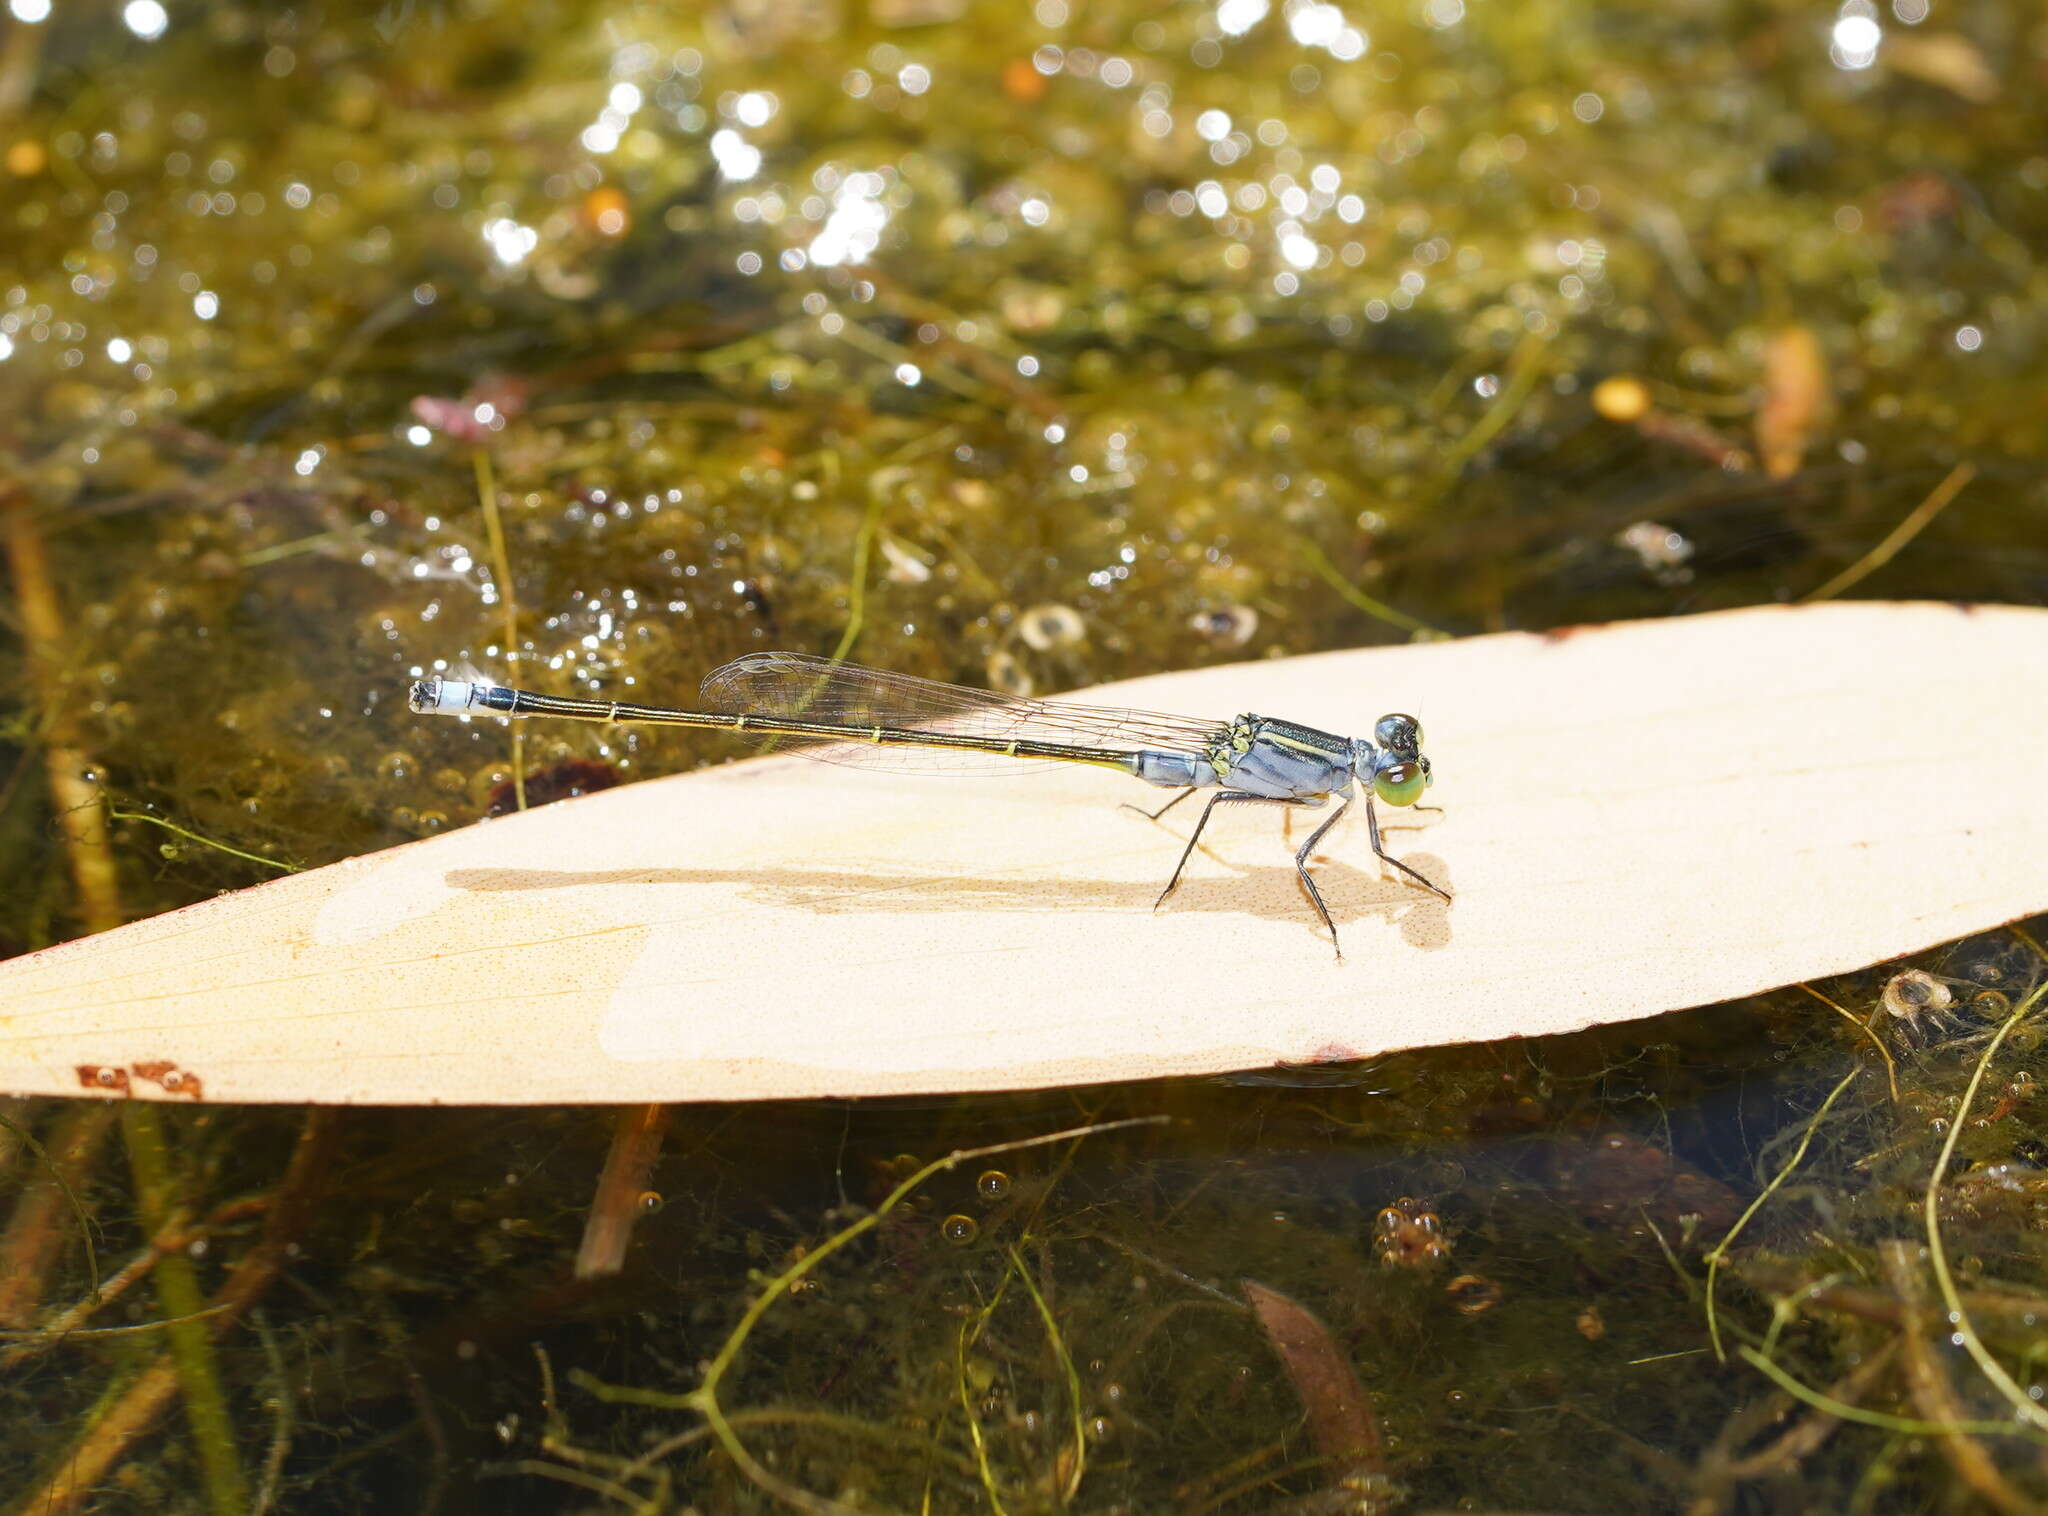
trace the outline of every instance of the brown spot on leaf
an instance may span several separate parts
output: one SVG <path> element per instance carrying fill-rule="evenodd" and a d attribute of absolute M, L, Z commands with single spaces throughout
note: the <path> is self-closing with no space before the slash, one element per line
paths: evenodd
<path fill-rule="evenodd" d="M 203 1085 L 199 1076 L 184 1070 L 171 1061 L 150 1061 L 132 1065 L 132 1072 L 136 1078 L 155 1084 L 167 1095 L 191 1099 L 197 1101 L 203 1099 Z"/>
<path fill-rule="evenodd" d="M 1309 1065 L 1342 1064 L 1360 1060 L 1364 1055 L 1348 1045 L 1338 1042 L 1329 1042 L 1319 1046 L 1308 1054 L 1304 1062 Z"/>

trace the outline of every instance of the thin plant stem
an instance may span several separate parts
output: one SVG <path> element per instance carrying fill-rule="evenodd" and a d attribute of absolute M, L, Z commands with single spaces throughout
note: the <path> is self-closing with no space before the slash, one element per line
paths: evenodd
<path fill-rule="evenodd" d="M 1448 481 L 1454 480 L 1467 463 L 1485 449 L 1512 420 L 1533 392 L 1543 373 L 1542 357 L 1549 340 L 1540 334 L 1530 333 L 1523 337 L 1509 361 L 1507 382 L 1502 387 L 1497 398 L 1474 426 L 1455 442 L 1447 452 L 1442 475 Z"/>
<path fill-rule="evenodd" d="M 1077 1494 L 1084 1475 L 1087 1443 L 1084 1421 L 1083 1391 L 1077 1370 L 1049 1306 L 1016 1249 L 1013 1245 L 1008 1251 L 1013 1266 L 1030 1297 L 1042 1321 L 1065 1380 L 1070 1402 L 1075 1451 L 1072 1468 L 1062 1494 L 1063 1503 L 1070 1503 Z"/>
<path fill-rule="evenodd" d="M 1716 1290 L 1719 1268 L 1729 1248 L 1748 1223 L 1797 1169 L 1829 1109 L 1863 1071 L 1859 1067 L 1843 1077 L 1811 1117 L 1793 1153 L 1786 1163 L 1736 1220 L 1722 1239 L 1707 1256 L 1706 1317 L 1711 1343 L 1718 1361 L 1727 1362 L 1719 1331 Z"/>
<path fill-rule="evenodd" d="M 1895 1061 L 1883 1041 L 1873 1029 L 1872 1022 L 1878 1013 L 1874 1010 L 1870 1019 L 1860 1021 L 1845 1007 L 1802 981 L 1797 986 L 1823 1004 L 1834 1010 L 1858 1029 L 1872 1044 L 1885 1064 L 1891 1100 L 1896 1105 L 1900 1100 Z"/>
<path fill-rule="evenodd" d="M 174 1359 L 168 1352 L 144 1364 L 129 1381 L 109 1389 L 83 1419 L 83 1429 L 56 1457 L 41 1482 L 7 1510 L 10 1516 L 70 1516 L 92 1503 L 107 1473 L 131 1446 L 149 1433 L 181 1387 Z M 233 1267 L 208 1309 L 205 1321 L 217 1334 L 236 1321 L 276 1278 L 310 1215 L 340 1126 L 337 1112 L 318 1108 L 308 1111 L 290 1162 L 270 1206 L 261 1240 Z"/>
<path fill-rule="evenodd" d="M 962 1322 L 956 1339 L 956 1388 L 974 1454 L 977 1471 L 991 1509 L 998 1516 L 1005 1516 L 1005 1508 L 998 1483 L 988 1456 L 986 1440 L 979 1417 L 975 1413 L 967 1369 L 967 1356 L 971 1335 L 977 1335 L 987 1316 L 987 1307 L 973 1319 Z"/>
<path fill-rule="evenodd" d="M 1300 543 L 1302 553 L 1310 568 L 1326 581 L 1343 598 L 1356 609 L 1419 640 L 1442 640 L 1447 634 L 1359 590 L 1335 565 L 1317 544 L 1305 538 Z"/>
<path fill-rule="evenodd" d="M 706 1369 L 700 1386 L 682 1398 L 682 1403 L 705 1417 L 721 1447 L 749 1480 L 775 1497 L 817 1516 L 842 1516 L 852 1508 L 796 1487 L 765 1468 L 751 1455 L 724 1414 L 717 1397 L 719 1386 L 767 1312 L 789 1289 L 831 1257 L 877 1225 L 931 1177 L 965 1163 L 987 1157 L 1141 1126 L 1163 1124 L 1170 1118 L 1160 1115 L 1109 1121 L 976 1148 L 955 1150 L 927 1164 L 900 1182 L 874 1210 L 839 1231 L 770 1280 L 750 1304 Z"/>
<path fill-rule="evenodd" d="M 2048 963 L 2048 948 L 2046 948 L 2023 928 L 2016 924 L 2008 927 L 2010 931 L 2031 949 L 2044 963 Z"/>
<path fill-rule="evenodd" d="M 188 1420 L 198 1451 L 207 1504 L 215 1516 L 239 1516 L 248 1509 L 248 1489 L 234 1437 L 234 1426 L 207 1325 L 200 1317 L 207 1307 L 192 1259 L 182 1252 L 167 1252 L 159 1258 L 153 1280 L 156 1297 L 169 1318 L 164 1324 L 170 1357 L 178 1371 Z M 147 1229 L 154 1234 L 169 1225 L 177 1209 L 179 1185 L 174 1175 L 162 1116 L 151 1101 L 131 1100 L 121 1105 L 122 1129 L 133 1173 L 138 1211 Z"/>
<path fill-rule="evenodd" d="M 517 602 L 508 551 L 502 525 L 492 464 L 488 451 L 479 446 L 472 455 L 481 510 L 492 558 L 492 571 L 498 586 L 503 623 L 503 660 L 509 680 L 514 678 L 519 654 Z M 523 732 L 519 721 L 508 722 L 515 806 L 520 811 L 527 809 Z"/>
<path fill-rule="evenodd" d="M 1910 1436 L 1941 1436 L 1963 1433 L 1982 1435 L 2015 1435 L 2021 1430 L 2009 1422 L 1934 1422 L 1873 1411 L 1843 1402 L 1803 1383 L 1756 1349 L 1741 1345 L 1736 1350 L 1738 1356 L 1788 1394 L 1820 1411 L 1837 1418 Z"/>
<path fill-rule="evenodd" d="M 1923 1211 L 1929 1251 L 1938 1289 L 1954 1336 L 1997 1390 L 2013 1407 L 2016 1417 L 2037 1428 L 2048 1431 L 2048 1410 L 2036 1403 L 1986 1348 L 1966 1311 L 1950 1270 L 1939 1221 L 1939 1191 L 1989 1065 L 2008 1036 L 2048 993 L 2048 979 L 2014 1008 L 1980 1055 L 1956 1111 L 1926 1186 Z"/>
<path fill-rule="evenodd" d="M 288 873 L 303 872 L 303 865 L 265 857 L 207 837 L 161 817 L 145 812 L 117 808 L 109 804 L 107 812 L 109 819 L 144 822 L 159 827 L 194 843 L 255 864 Z"/>
<path fill-rule="evenodd" d="M 1897 527 L 1862 557 L 1803 598 L 1802 603 L 1815 603 L 1831 599 L 1853 587 L 1888 562 L 1950 504 L 1976 476 L 1975 466 L 1966 462 L 1956 466 L 1917 507 L 1902 520 Z"/>
<path fill-rule="evenodd" d="M 71 867 L 83 924 L 92 934 L 111 930 L 125 921 L 105 811 L 71 717 L 69 671 L 61 657 L 66 623 L 39 527 L 23 495 L 12 489 L 0 496 L 0 526 L 19 605 L 23 638 L 37 694 L 51 722 L 45 757 L 52 799 Z M 192 1319 L 206 1304 L 189 1258 L 165 1257 L 152 1280 L 168 1326 L 169 1356 L 197 1446 L 207 1503 L 216 1516 L 238 1516 L 247 1509 L 247 1496 L 219 1371 L 206 1323 Z M 137 1208 L 148 1231 L 157 1233 L 176 1209 L 175 1189 L 160 1115 L 149 1101 L 129 1101 L 119 1110 L 135 1183 Z"/>
<path fill-rule="evenodd" d="M 841 637 L 831 656 L 832 663 L 842 662 L 852 650 L 862 629 L 866 588 L 871 552 L 880 519 L 881 501 L 879 494 L 872 494 L 856 537 L 849 576 L 848 619 Z"/>

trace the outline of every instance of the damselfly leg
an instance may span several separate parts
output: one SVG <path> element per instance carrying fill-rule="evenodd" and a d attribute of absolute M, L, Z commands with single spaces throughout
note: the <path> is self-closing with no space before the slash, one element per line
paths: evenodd
<path fill-rule="evenodd" d="M 1319 804 L 1321 800 L 1263 796 L 1237 791 L 1218 791 L 1206 805 L 1169 881 L 1155 902 L 1155 911 L 1160 908 L 1176 887 L 1207 823 L 1218 804 L 1230 802 L 1262 803 L 1298 806 Z M 1323 917 L 1328 920 L 1326 911 Z"/>
<path fill-rule="evenodd" d="M 1298 877 L 1325 927 L 1329 930 L 1338 959 L 1342 959 L 1340 936 L 1326 903 L 1308 868 L 1317 846 L 1349 811 L 1354 800 L 1347 798 L 1312 833 L 1293 855 Z M 1295 807 L 1312 807 L 1320 801 L 1290 797 L 1271 797 L 1224 790 L 1211 797 L 1184 849 L 1169 881 L 1155 902 L 1156 911 L 1174 891 L 1216 805 L 1227 802 L 1264 803 Z M 1388 853 L 1385 849 L 1371 797 L 1366 798 L 1366 812 L 1374 855 L 1448 902 L 1451 896 L 1411 867 Z M 1168 808 L 1191 792 L 1185 791 L 1161 810 Z"/>
<path fill-rule="evenodd" d="M 1369 831 L 1373 852 L 1384 862 L 1393 866 L 1447 902 L 1451 901 L 1451 896 L 1410 866 L 1391 856 L 1384 848 L 1375 809 L 1369 796 L 1366 803 Z"/>
<path fill-rule="evenodd" d="M 1120 808 L 1130 810 L 1155 822 L 1194 792 L 1194 787 L 1189 787 L 1181 790 L 1157 810 L 1147 810 L 1129 802 L 1120 803 Z"/>
<path fill-rule="evenodd" d="M 1340 962 L 1342 955 L 1336 927 L 1317 886 L 1308 871 L 1307 864 L 1318 842 L 1343 818 L 1353 801 L 1347 797 L 1331 816 L 1313 831 L 1305 843 L 1295 854 L 1297 873 L 1332 936 L 1333 947 Z"/>

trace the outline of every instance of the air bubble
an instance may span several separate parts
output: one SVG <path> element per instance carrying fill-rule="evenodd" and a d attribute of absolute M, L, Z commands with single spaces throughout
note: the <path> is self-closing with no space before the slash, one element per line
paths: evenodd
<path fill-rule="evenodd" d="M 941 1234 L 949 1243 L 964 1247 L 974 1242 L 979 1237 L 980 1225 L 973 1217 L 958 1212 L 945 1218 L 940 1227 Z"/>

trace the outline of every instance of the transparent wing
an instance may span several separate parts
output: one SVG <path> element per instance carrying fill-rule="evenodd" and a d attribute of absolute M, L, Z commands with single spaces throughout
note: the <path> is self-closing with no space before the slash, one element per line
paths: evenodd
<path fill-rule="evenodd" d="M 711 711 L 1016 740 L 1042 741 L 1122 751 L 1161 750 L 1201 754 L 1226 731 L 1226 723 L 1129 710 L 1021 698 L 787 652 L 749 653 L 709 673 L 700 688 L 702 707 Z M 782 734 L 741 732 L 740 736 L 761 747 L 852 766 L 925 773 L 1040 771 L 1051 767 L 1045 761 L 959 751 L 851 742 L 821 742 Z"/>

